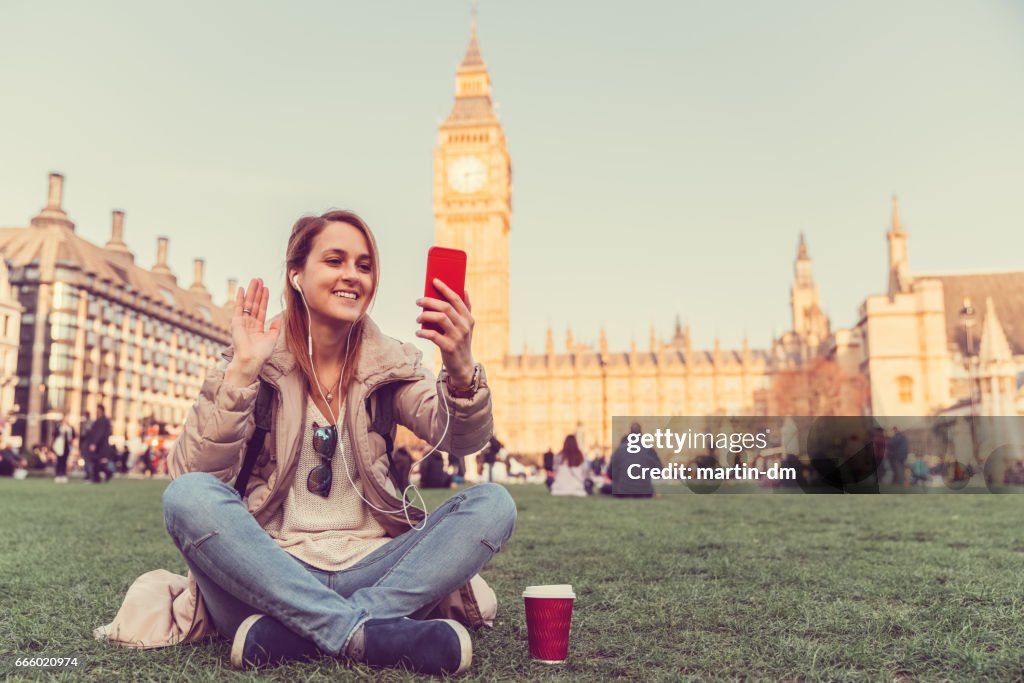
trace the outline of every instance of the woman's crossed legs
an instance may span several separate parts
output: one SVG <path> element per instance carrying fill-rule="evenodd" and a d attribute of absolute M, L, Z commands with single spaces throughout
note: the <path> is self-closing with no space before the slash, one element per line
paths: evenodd
<path fill-rule="evenodd" d="M 207 473 L 189 473 L 175 479 L 164 492 L 164 514 L 168 531 L 193 572 L 218 633 L 230 640 L 241 622 L 256 613 L 272 616 L 292 631 L 330 654 L 343 654 L 351 636 L 369 619 L 387 619 L 419 614 L 426 611 L 481 570 L 510 537 L 515 525 L 516 505 L 504 487 L 485 483 L 458 492 L 429 514 L 423 531 L 411 530 L 375 550 L 352 567 L 338 572 L 325 572 L 306 566 L 281 549 L 256 521 L 232 487 Z"/>

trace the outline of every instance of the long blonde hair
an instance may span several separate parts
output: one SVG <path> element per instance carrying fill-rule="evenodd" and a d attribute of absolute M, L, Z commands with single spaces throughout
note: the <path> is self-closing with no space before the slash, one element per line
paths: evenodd
<path fill-rule="evenodd" d="M 360 231 L 366 239 L 370 252 L 372 289 L 365 298 L 360 319 L 352 324 L 357 326 L 351 332 L 351 344 L 342 379 L 342 396 L 346 396 L 352 378 L 357 368 L 361 348 L 362 332 L 366 313 L 376 294 L 380 275 L 380 255 L 374 235 L 364 220 L 352 211 L 334 210 L 318 216 L 304 216 L 294 224 L 288 241 L 285 278 L 283 324 L 287 347 L 298 363 L 310 388 L 317 385 L 308 353 L 307 338 L 309 332 L 309 320 L 299 292 L 293 286 L 290 275 L 304 268 L 315 240 L 329 223 L 336 222 L 348 224 Z"/>

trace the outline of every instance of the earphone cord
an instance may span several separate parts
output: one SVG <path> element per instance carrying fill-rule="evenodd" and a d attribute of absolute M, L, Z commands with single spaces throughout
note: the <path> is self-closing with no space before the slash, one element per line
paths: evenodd
<path fill-rule="evenodd" d="M 349 482 L 359 498 L 368 506 L 379 513 L 392 515 L 403 514 L 408 525 L 413 531 L 421 531 L 425 528 L 428 516 L 424 499 L 420 491 L 410 482 L 402 492 L 402 507 L 397 510 L 385 510 L 374 505 L 362 496 L 351 475 L 346 458 L 341 458 Z M 316 373 L 312 350 L 311 317 L 308 306 L 301 289 L 297 288 L 307 314 L 307 339 L 310 364 L 318 390 L 337 429 L 340 416 L 335 416 L 331 404 L 326 398 L 321 387 Z M 413 469 L 418 469 L 425 459 L 436 452 L 446 437 L 450 424 L 451 413 L 444 391 L 439 391 L 445 408 L 445 426 L 438 443 L 410 468 L 410 474 Z M 419 499 L 420 507 L 423 511 L 424 515 L 421 525 L 418 526 L 411 521 L 409 510 L 413 503 L 409 496 L 410 489 Z M 340 397 L 345 368 L 347 364 L 351 333 L 363 315 L 361 315 L 350 326 L 346 339 L 346 345 L 338 391 Z M 339 446 L 342 440 L 341 428 L 339 430 Z"/>

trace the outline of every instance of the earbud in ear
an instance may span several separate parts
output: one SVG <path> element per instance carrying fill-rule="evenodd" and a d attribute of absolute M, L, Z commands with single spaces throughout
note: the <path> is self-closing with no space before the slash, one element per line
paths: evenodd
<path fill-rule="evenodd" d="M 297 275 L 295 275 L 292 279 L 292 284 L 295 289 L 301 292 L 301 287 L 299 284 Z"/>

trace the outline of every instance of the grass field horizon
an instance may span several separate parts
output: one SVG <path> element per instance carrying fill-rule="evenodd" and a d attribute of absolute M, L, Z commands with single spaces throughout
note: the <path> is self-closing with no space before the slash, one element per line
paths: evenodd
<path fill-rule="evenodd" d="M 647 680 L 1021 680 L 1024 663 L 1024 626 L 1021 622 L 1024 530 L 1018 525 L 1020 498 L 994 495 L 845 496 L 841 495 L 664 495 L 652 500 L 551 498 L 540 484 L 509 486 L 519 508 L 518 530 L 482 574 L 498 592 L 499 614 L 495 628 L 474 636 L 474 664 L 465 681 L 642 679 Z M 327 660 L 244 673 L 229 668 L 229 643 L 217 640 L 158 650 L 134 651 L 94 641 L 90 631 L 113 618 L 129 585 L 142 573 L 159 567 L 183 573 L 186 567 L 163 527 L 159 496 L 168 481 L 119 479 L 98 487 L 76 480 L 62 487 L 34 477 L 26 481 L 0 480 L 0 663 L 9 677 L 14 656 L 79 656 L 82 666 L 70 672 L 18 669 L 14 677 L 105 681 L 125 678 L 161 680 L 421 680 L 402 670 L 376 670 Z M 572 583 L 577 594 L 569 661 L 556 667 L 530 662 L 526 650 L 521 589 L 537 583 Z M 431 509 L 453 492 L 428 491 L 426 497 Z"/>

